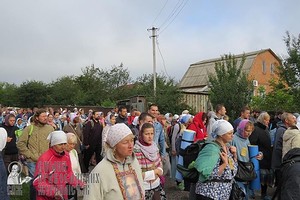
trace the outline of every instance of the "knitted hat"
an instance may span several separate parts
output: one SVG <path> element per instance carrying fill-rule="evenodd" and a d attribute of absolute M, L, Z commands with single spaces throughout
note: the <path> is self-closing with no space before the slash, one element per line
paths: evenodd
<path fill-rule="evenodd" d="M 233 127 L 228 121 L 224 120 L 217 120 L 213 125 L 212 130 L 212 134 L 215 139 L 216 136 L 220 136 L 225 134 L 233 130 L 234 129 Z"/>
<path fill-rule="evenodd" d="M 52 132 L 48 135 L 47 140 L 51 141 L 50 142 L 50 145 L 51 147 L 58 144 L 67 143 L 67 137 L 65 132 L 61 131 L 54 131 Z"/>
<path fill-rule="evenodd" d="M 132 132 L 129 128 L 128 126 L 123 123 L 119 123 L 112 126 L 111 127 L 108 132 L 107 139 L 106 141 L 110 146 L 112 148 L 117 144 L 123 139 L 129 135 L 133 133 Z"/>

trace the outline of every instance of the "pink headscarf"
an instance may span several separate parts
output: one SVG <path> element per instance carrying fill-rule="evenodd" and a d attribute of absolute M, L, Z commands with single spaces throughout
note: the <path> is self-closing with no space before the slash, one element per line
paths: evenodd
<path fill-rule="evenodd" d="M 244 130 L 246 125 L 249 121 L 248 119 L 243 119 L 239 124 L 237 128 L 237 135 L 243 138 L 245 138 L 243 132 L 244 134 Z"/>

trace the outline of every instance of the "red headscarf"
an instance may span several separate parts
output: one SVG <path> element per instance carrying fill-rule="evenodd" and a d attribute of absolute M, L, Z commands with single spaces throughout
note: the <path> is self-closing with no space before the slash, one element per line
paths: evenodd
<path fill-rule="evenodd" d="M 207 138 L 207 133 L 206 126 L 204 124 L 202 119 L 203 117 L 204 112 L 198 112 L 194 117 L 193 119 L 193 123 L 188 126 L 188 129 L 193 130 L 197 133 L 196 134 L 194 140 L 195 142 L 199 140 L 203 140 L 206 136 Z"/>

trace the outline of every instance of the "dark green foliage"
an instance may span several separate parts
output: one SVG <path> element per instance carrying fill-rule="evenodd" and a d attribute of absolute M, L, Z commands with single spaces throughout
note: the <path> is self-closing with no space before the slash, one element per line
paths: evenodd
<path fill-rule="evenodd" d="M 154 97 L 153 87 L 153 74 L 147 74 L 149 75 L 144 74 L 144 75 L 138 78 L 136 84 L 137 84 L 136 88 L 137 94 L 144 94 L 149 103 L 154 103 L 158 105 L 159 106 L 159 110 L 161 113 L 165 113 L 170 112 L 174 114 L 175 113 L 181 113 L 182 111 L 183 110 L 187 108 L 186 104 L 182 103 L 182 94 L 177 86 L 174 80 L 163 75 L 157 75 L 156 80 L 156 97 Z"/>
<path fill-rule="evenodd" d="M 11 84 L 4 82 L 5 83 L 0 83 L 0 101 L 1 105 L 6 106 L 12 106 L 19 105 L 18 97 L 18 88 L 15 84 Z"/>
<path fill-rule="evenodd" d="M 157 75 L 157 95 L 154 99 L 153 90 L 153 76 L 152 74 L 140 76 L 133 84 L 129 72 L 122 63 L 118 66 L 113 66 L 107 70 L 101 69 L 93 65 L 82 68 L 82 74 L 75 76 L 65 76 L 61 77 L 49 84 L 37 81 L 28 81 L 21 84 L 20 87 L 6 83 L 0 83 L 0 103 L 7 106 L 9 105 L 13 106 L 30 107 L 48 105 L 82 105 L 112 107 L 115 105 L 118 100 L 128 99 L 130 97 L 137 95 L 146 96 L 147 102 L 154 102 L 159 105 L 160 110 L 162 113 L 169 112 L 178 113 L 187 108 L 187 106 L 181 103 L 182 94 L 180 92 L 174 80 L 161 75 Z"/>
<path fill-rule="evenodd" d="M 40 81 L 27 81 L 22 83 L 18 89 L 18 96 L 19 106 L 22 107 L 41 107 L 45 105 L 52 104 L 53 100 L 50 94 L 48 85 Z"/>
<path fill-rule="evenodd" d="M 209 98 L 214 107 L 218 104 L 222 103 L 226 106 L 227 114 L 232 120 L 238 117 L 240 113 L 242 107 L 249 104 L 253 91 L 252 81 L 247 79 L 247 74 L 241 70 L 243 66 L 245 61 L 245 57 L 238 61 L 234 55 L 226 55 L 220 59 L 222 61 L 215 63 L 215 68 L 216 74 L 210 74 L 209 77 L 210 90 L 210 94 Z"/>
<path fill-rule="evenodd" d="M 73 105 L 82 101 L 82 97 L 80 88 L 77 83 L 76 85 L 75 78 L 71 76 L 65 76 L 60 78 L 59 78 L 54 82 L 51 83 L 49 87 L 50 87 L 50 91 L 52 99 L 54 100 L 54 104 L 67 105 Z"/>
<path fill-rule="evenodd" d="M 281 110 L 291 112 L 299 112 L 300 110 L 300 74 L 300 34 L 298 38 L 291 36 L 288 31 L 284 39 L 287 49 L 287 56 L 283 60 L 281 66 L 278 66 L 278 71 L 276 71 L 279 77 L 278 81 L 271 80 L 270 84 L 272 88 L 271 92 L 264 96 L 260 96 L 254 97 L 251 103 L 252 107 L 257 108 L 261 110 L 265 110 L 276 111 Z"/>
<path fill-rule="evenodd" d="M 287 52 L 288 56 L 284 58 L 283 65 L 279 67 L 279 73 L 281 80 L 282 80 L 290 87 L 294 89 L 298 89 L 300 86 L 300 33 L 297 39 L 295 36 L 290 36 L 289 32 L 286 32 L 287 36 L 284 39 L 287 48 Z"/>

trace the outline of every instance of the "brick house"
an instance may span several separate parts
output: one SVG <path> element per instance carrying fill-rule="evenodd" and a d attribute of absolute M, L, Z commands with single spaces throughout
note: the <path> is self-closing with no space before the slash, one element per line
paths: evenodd
<path fill-rule="evenodd" d="M 205 111 L 212 110 L 208 97 L 209 88 L 208 83 L 208 74 L 215 73 L 214 66 L 215 68 L 215 63 L 221 61 L 221 58 L 216 58 L 214 59 L 204 60 L 190 65 L 190 66 L 179 83 L 179 87 L 184 95 L 184 102 L 195 109 L 195 111 Z M 263 87 L 266 93 L 270 92 L 270 87 L 269 82 L 272 78 L 277 79 L 278 77 L 275 72 L 277 67 L 281 65 L 281 61 L 277 55 L 270 49 L 265 49 L 257 51 L 236 55 L 235 56 L 238 63 L 242 60 L 243 55 L 245 55 L 245 62 L 242 70 L 248 74 L 248 78 L 253 81 L 254 91 L 254 95 L 259 95 L 258 88 Z"/>

